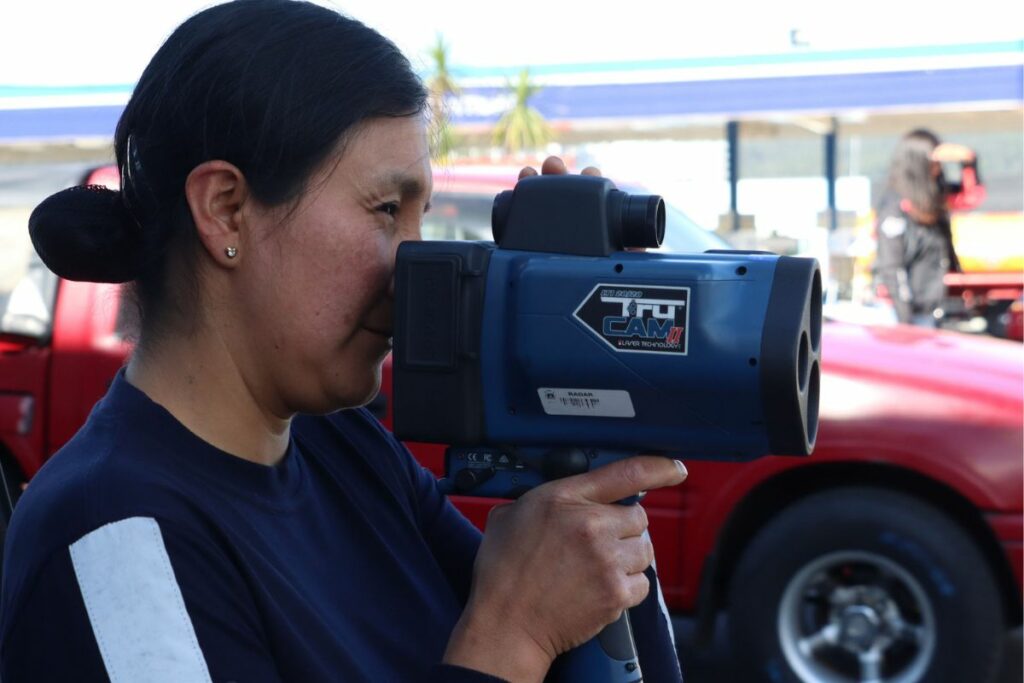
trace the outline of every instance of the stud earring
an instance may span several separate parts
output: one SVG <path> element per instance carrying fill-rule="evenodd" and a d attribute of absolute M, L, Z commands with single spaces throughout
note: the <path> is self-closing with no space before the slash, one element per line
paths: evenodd
<path fill-rule="evenodd" d="M 233 246 L 225 247 L 225 253 L 228 258 L 232 259 L 236 257 L 238 252 L 237 248 Z"/>

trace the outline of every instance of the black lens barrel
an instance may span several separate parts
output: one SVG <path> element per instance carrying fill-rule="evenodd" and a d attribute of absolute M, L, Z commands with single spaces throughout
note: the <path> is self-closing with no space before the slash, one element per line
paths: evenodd
<path fill-rule="evenodd" d="M 665 225 L 665 209 L 664 202 L 660 196 L 622 193 L 620 208 L 621 238 L 623 248 L 658 248 L 664 239 Z"/>
<path fill-rule="evenodd" d="M 577 255 L 604 256 L 626 249 L 658 248 L 664 239 L 666 210 L 663 200 L 657 195 L 630 194 L 619 190 L 607 178 L 579 175 L 530 176 L 519 181 L 514 189 L 496 195 L 492 210 L 492 228 L 495 242 L 503 249 L 539 251 Z"/>

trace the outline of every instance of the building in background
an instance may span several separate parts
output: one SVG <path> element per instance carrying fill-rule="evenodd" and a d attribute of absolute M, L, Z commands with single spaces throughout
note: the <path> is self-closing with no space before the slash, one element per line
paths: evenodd
<path fill-rule="evenodd" d="M 864 296 L 871 251 L 871 207 L 885 180 L 891 149 L 904 131 L 923 126 L 977 150 L 988 197 L 978 211 L 955 219 L 957 246 L 969 268 L 982 272 L 1020 273 L 1024 259 L 1024 41 L 830 51 L 798 50 L 779 54 L 626 62 L 530 66 L 531 80 L 541 88 L 530 101 L 557 134 L 549 150 L 573 158 L 578 165 L 597 164 L 610 176 L 645 185 L 687 211 L 699 224 L 726 233 L 737 247 L 759 246 L 817 256 L 825 266 L 833 295 L 856 299 Z M 35 183 L 39 190 L 63 172 L 62 181 L 84 164 L 109 161 L 109 140 L 132 85 L 61 88 L 0 87 L 0 162 L 7 170 L 0 177 L 0 205 L 7 204 L 7 220 L 21 220 L 21 210 L 9 206 L 38 194 L 23 188 L 33 169 L 49 178 Z M 478 68 L 448 65 L 459 91 L 446 102 L 460 144 L 450 163 L 487 161 L 499 155 L 491 143 L 494 126 L 511 105 L 507 82 L 517 76 L 519 68 Z M 19 183 L 21 199 L 15 199 L 12 187 Z"/>

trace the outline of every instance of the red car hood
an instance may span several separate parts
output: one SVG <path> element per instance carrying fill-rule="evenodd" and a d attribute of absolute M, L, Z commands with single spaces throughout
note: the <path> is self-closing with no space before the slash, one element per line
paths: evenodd
<path fill-rule="evenodd" d="M 818 443 L 812 459 L 845 461 L 867 459 L 922 473 L 957 490 L 984 511 L 1019 512 L 1022 506 L 1021 482 L 1024 444 L 1024 345 L 1015 342 L 905 326 L 867 326 L 853 323 L 828 322 L 823 329 L 821 402 Z"/>
<path fill-rule="evenodd" d="M 826 322 L 823 333 L 822 363 L 827 372 L 856 377 L 864 381 L 903 386 L 917 390 L 956 396 L 961 399 L 981 402 L 1000 412 L 1006 411 L 1020 422 L 1024 398 L 1024 347 L 1021 343 L 979 336 L 907 326 L 871 326 L 838 322 Z"/>

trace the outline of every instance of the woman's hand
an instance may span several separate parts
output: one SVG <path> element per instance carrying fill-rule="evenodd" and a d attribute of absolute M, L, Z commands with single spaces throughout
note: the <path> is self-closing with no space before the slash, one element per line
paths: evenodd
<path fill-rule="evenodd" d="M 541 174 L 546 175 L 561 175 L 568 174 L 567 167 L 561 158 L 555 156 L 551 156 L 544 160 L 541 169 Z M 535 168 L 527 166 L 520 171 L 518 178 L 520 180 L 527 177 L 539 175 Z M 581 171 L 581 175 L 601 176 L 600 170 L 595 167 L 591 166 L 585 168 Z"/>
<path fill-rule="evenodd" d="M 534 489 L 515 502 L 493 508 L 475 566 L 470 600 L 450 640 L 444 661 L 516 681 L 540 681 L 556 656 L 590 639 L 625 610 L 642 602 L 651 587 L 643 572 L 653 561 L 653 548 L 646 534 L 647 516 L 640 505 L 619 505 L 614 502 L 650 489 L 680 484 L 687 476 L 683 464 L 664 457 L 641 456 L 609 464 L 591 472 L 551 482 Z"/>

